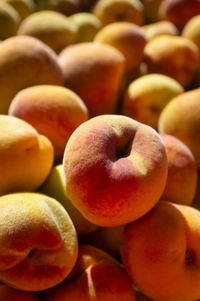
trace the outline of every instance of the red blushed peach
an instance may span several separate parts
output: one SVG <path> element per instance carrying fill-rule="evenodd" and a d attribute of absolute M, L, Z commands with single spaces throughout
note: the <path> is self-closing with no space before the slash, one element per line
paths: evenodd
<path fill-rule="evenodd" d="M 96 301 L 135 301 L 135 294 L 131 282 L 122 269 L 120 264 L 110 256 L 101 250 L 88 245 L 80 245 L 78 258 L 74 269 L 68 279 L 68 276 L 65 281 L 56 287 L 47 292 L 47 301 L 74 301 L 76 300 L 87 301 L 91 300 Z"/>
<path fill-rule="evenodd" d="M 194 199 L 197 183 L 197 166 L 193 155 L 189 148 L 178 139 L 170 135 L 165 134 L 161 134 L 161 138 L 164 144 L 166 150 L 168 162 L 168 176 L 166 185 L 162 196 L 161 197 L 162 200 L 170 201 L 186 205 L 190 205 Z"/>
<path fill-rule="evenodd" d="M 161 201 L 148 213 L 140 219 L 127 225 L 123 233 L 122 242 L 122 258 L 127 272 L 136 287 L 146 295 L 154 300 L 165 301 L 176 301 L 178 300 L 185 301 L 200 300 L 200 272 L 199 268 L 200 256 L 199 248 L 200 240 L 200 213 L 198 210 L 186 205 L 176 205 L 170 202 Z"/>
<path fill-rule="evenodd" d="M 40 85 L 21 90 L 12 101 L 9 110 L 9 114 L 24 120 L 30 124 L 41 134 L 47 137 L 51 141 L 54 148 L 56 160 L 60 161 L 62 160 L 65 147 L 68 140 L 73 131 L 82 123 L 88 119 L 88 111 L 85 105 L 78 95 L 66 88 L 58 86 L 44 85 Z"/>
<path fill-rule="evenodd" d="M 80 125 L 73 133 L 67 143 L 63 159 L 64 173 L 66 191 L 73 205 L 90 221 L 101 226 L 115 226 L 124 224 L 140 217 L 152 208 L 160 198 L 165 186 L 167 175 L 167 159 L 165 149 L 160 137 L 155 130 L 128 117 L 119 115 L 102 115 L 93 118 Z"/>
<path fill-rule="evenodd" d="M 1 284 L 0 285 L 0 300 L 5 301 L 39 301 L 39 299 L 32 293 L 22 291 L 14 289 L 5 285 Z"/>
<path fill-rule="evenodd" d="M 105 114 L 114 113 L 118 104 L 118 96 L 121 84 L 121 80 L 124 72 L 124 66 L 125 60 L 123 55 L 116 49 L 111 46 L 98 43 L 89 42 L 87 43 L 81 43 L 74 45 L 68 47 L 61 52 L 59 56 L 59 63 L 64 75 L 64 85 L 79 95 L 86 105 L 89 111 L 90 116 Z"/>
<path fill-rule="evenodd" d="M 186 38 L 178 36 L 166 35 L 160 35 L 149 41 L 146 45 L 144 51 L 144 60 L 146 64 L 148 73 L 161 73 L 176 79 L 179 83 L 185 87 L 190 85 L 193 79 L 198 68 L 199 60 L 199 51 L 197 46 L 191 41 Z"/>

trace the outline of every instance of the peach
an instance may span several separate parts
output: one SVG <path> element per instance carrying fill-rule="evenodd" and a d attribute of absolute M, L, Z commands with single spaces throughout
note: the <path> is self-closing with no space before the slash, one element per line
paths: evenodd
<path fill-rule="evenodd" d="M 22 20 L 34 12 L 36 8 L 34 1 L 35 0 L 3 0 L 3 1 L 8 3 L 9 4 L 17 11 L 20 16 L 21 20 Z"/>
<path fill-rule="evenodd" d="M 64 178 L 66 191 L 73 205 L 90 221 L 98 225 L 109 227 L 121 225 L 131 221 L 140 217 L 150 210 L 158 201 L 164 189 L 167 176 L 167 159 L 165 149 L 160 137 L 155 130 L 128 117 L 114 114 L 112 115 L 100 115 L 89 120 L 80 125 L 73 133 L 67 143 L 63 159 L 64 173 Z"/>
<path fill-rule="evenodd" d="M 196 160 L 198 168 L 200 165 L 200 151 L 199 153 L 200 145 L 199 135 L 200 129 L 200 105 L 199 101 L 200 93 L 200 89 L 195 89 L 184 93 L 176 97 L 170 102 L 168 104 L 163 110 L 160 116 L 158 128 L 160 133 L 168 134 L 174 136 L 179 139 L 185 144 L 187 145 L 192 152 Z"/>
<path fill-rule="evenodd" d="M 136 291 L 136 301 L 156 301 L 149 298 L 139 291 Z"/>
<path fill-rule="evenodd" d="M 133 23 L 138 25 L 142 25 L 144 20 L 142 19 L 144 18 L 143 13 L 143 8 L 144 10 L 142 3 L 138 0 L 98 0 L 96 4 L 94 6 L 92 10 L 93 14 L 97 16 L 99 18 L 103 25 L 107 25 L 107 24 L 120 21 L 124 21 Z"/>
<path fill-rule="evenodd" d="M 61 162 L 62 160 L 65 147 L 68 140 L 73 131 L 82 123 L 88 119 L 88 111 L 85 105 L 78 95 L 65 87 L 49 85 L 41 85 L 37 86 L 31 87 L 22 90 L 18 93 L 16 95 L 12 101 L 9 108 L 9 115 L 20 118 L 31 124 L 39 133 L 47 137 L 51 142 L 54 148 L 55 158 L 56 160 Z"/>
<path fill-rule="evenodd" d="M 147 43 L 144 50 L 144 60 L 147 66 L 147 73 L 161 73 L 169 76 L 175 79 L 182 85 L 186 87 L 190 85 L 193 79 L 197 70 L 199 62 L 199 51 L 197 46 L 191 41 L 185 38 L 180 36 L 164 35 L 160 35 Z"/>
<path fill-rule="evenodd" d="M 75 43 L 89 42 L 93 40 L 98 31 L 101 29 L 102 25 L 101 21 L 94 15 L 92 13 L 86 12 L 81 12 L 72 15 L 67 19 L 76 25 L 77 29 L 75 37 Z"/>
<path fill-rule="evenodd" d="M 160 20 L 159 9 L 161 4 L 163 0 L 141 0 L 142 3 L 144 7 L 144 11 L 145 23 L 149 24 L 154 23 Z"/>
<path fill-rule="evenodd" d="M 179 28 L 181 29 L 186 23 L 186 22 L 194 16 L 200 14 L 200 4 L 199 0 L 163 0 L 160 6 L 159 12 L 161 19 L 167 20 L 172 22 L 174 24 Z"/>
<path fill-rule="evenodd" d="M 78 94 L 87 106 L 90 116 L 92 116 L 109 113 L 114 113 L 118 104 L 118 95 L 124 70 L 124 64 L 125 60 L 122 54 L 116 49 L 111 46 L 89 42 L 87 43 L 82 43 L 70 46 L 63 50 L 60 54 L 58 60 L 64 75 L 64 83 L 66 87 Z"/>
<path fill-rule="evenodd" d="M 187 38 L 196 44 L 199 50 L 200 50 L 200 19 L 200 15 L 197 15 L 190 19 L 185 25 L 182 31 L 182 37 L 183 35 L 186 39 Z"/>
<path fill-rule="evenodd" d="M 62 85 L 63 81 L 63 75 L 55 54 L 49 47 L 35 38 L 26 36 L 20 36 L 16 37 L 12 37 L 4 41 L 0 45 L 0 79 L 1 77 L 0 86 L 0 114 L 7 114 L 10 103 L 16 94 L 21 90 L 28 87 L 41 84 L 58 85 Z"/>
<path fill-rule="evenodd" d="M 175 80 L 165 75 L 159 74 L 148 74 L 138 78 L 130 83 L 125 92 L 122 103 L 122 114 L 137 120 L 138 121 L 146 124 L 156 129 L 158 125 L 158 120 L 162 110 L 172 98 L 184 92 L 184 88 Z"/>
<path fill-rule="evenodd" d="M 200 296 L 199 246 L 200 240 L 200 212 L 190 206 L 182 205 L 176 205 L 170 202 L 159 201 L 153 209 L 140 219 L 127 225 L 123 233 L 122 242 L 122 257 L 125 268 L 134 285 L 148 297 L 154 300 L 165 301 L 178 301 L 176 300 L 186 301 L 199 300 Z"/>
<path fill-rule="evenodd" d="M 97 34 L 94 39 L 94 41 L 100 43 L 107 44 L 114 47 L 120 51 L 124 55 L 126 62 L 125 68 L 126 72 L 131 72 L 135 69 L 138 68 L 142 60 L 144 47 L 146 43 L 145 35 L 142 29 L 137 25 L 133 24 L 129 22 L 114 22 L 116 23 L 109 24 L 103 27 Z"/>
<path fill-rule="evenodd" d="M 7 286 L 3 284 L 0 284 L 0 300 L 5 301 L 39 301 L 39 299 L 33 293 L 21 291 L 22 290 L 17 290 L 13 288 Z"/>
<path fill-rule="evenodd" d="M 41 10 L 52 10 L 57 11 L 63 14 L 68 16 L 78 12 L 80 11 L 80 4 L 81 0 L 42 0 L 35 0 L 37 1 L 38 9 Z"/>
<path fill-rule="evenodd" d="M 3 40 L 15 35 L 17 32 L 18 27 L 20 22 L 20 17 L 18 13 L 12 6 L 7 3 L 1 1 L 0 4 L 0 39 L 2 39 Z"/>
<path fill-rule="evenodd" d="M 154 38 L 161 35 L 176 35 L 176 37 L 179 33 L 178 34 L 178 30 L 176 27 L 172 22 L 166 21 L 160 21 L 150 24 L 144 25 L 141 27 L 145 34 L 145 37 L 147 41 L 149 41 Z"/>
<path fill-rule="evenodd" d="M 48 177 L 40 189 L 40 193 L 41 192 L 49 196 L 54 198 L 61 203 L 68 213 L 74 225 L 76 230 L 79 237 L 87 235 L 95 231 L 95 230 L 99 227 L 91 223 L 86 219 L 83 216 L 72 204 L 66 193 L 64 185 L 64 177 L 63 168 L 62 164 L 54 166 L 54 167 L 51 171 Z"/>
<path fill-rule="evenodd" d="M 58 53 L 62 50 L 69 45 L 74 43 L 75 39 L 76 31 L 76 25 L 69 21 L 67 17 L 62 14 L 58 12 L 52 11 L 39 11 L 41 12 L 36 12 L 27 17 L 20 25 L 18 31 L 18 35 L 26 35 L 34 37 L 40 40 L 51 48 Z"/>
<path fill-rule="evenodd" d="M 45 181 L 52 167 L 54 157 L 52 144 L 45 136 L 39 135 L 37 131 L 30 125 L 26 122 L 18 118 L 5 115 L 0 115 L 0 129 L 1 127 L 0 136 L 0 195 L 12 192 L 21 191 L 30 191 L 35 190 Z"/>
<path fill-rule="evenodd" d="M 122 269 L 120 264 L 110 256 L 100 249 L 87 245 L 79 245 L 79 253 L 77 261 L 71 276 L 62 283 L 56 287 L 51 289 L 47 294 L 47 301 L 76 301 L 74 300 L 87 301 L 91 300 L 96 301 L 121 301 L 119 300 L 128 301 L 135 301 L 135 294 L 132 288 L 131 282 Z"/>
<path fill-rule="evenodd" d="M 166 185 L 162 196 L 161 197 L 162 200 L 169 201 L 185 205 L 190 205 L 194 198 L 196 190 L 198 174 L 197 173 L 197 166 L 193 155 L 189 148 L 183 143 L 178 139 L 170 135 L 164 134 L 160 134 L 165 147 L 167 155 L 168 163 L 168 176 Z"/>
<path fill-rule="evenodd" d="M 40 291 L 54 286 L 62 281 L 71 271 L 75 263 L 77 257 L 78 249 L 77 237 L 75 229 L 72 222 L 64 208 L 54 199 L 38 193 L 28 193 L 18 193 L 8 194 L 0 197 L 0 225 L 1 229 L 0 238 L 0 280 L 4 283 L 14 288 L 26 291 Z"/>

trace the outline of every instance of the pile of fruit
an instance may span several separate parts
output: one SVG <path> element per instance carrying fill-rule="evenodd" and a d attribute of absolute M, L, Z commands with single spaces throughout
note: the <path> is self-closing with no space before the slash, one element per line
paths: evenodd
<path fill-rule="evenodd" d="M 0 301 L 200 301 L 200 77 L 200 0 L 0 0 Z"/>

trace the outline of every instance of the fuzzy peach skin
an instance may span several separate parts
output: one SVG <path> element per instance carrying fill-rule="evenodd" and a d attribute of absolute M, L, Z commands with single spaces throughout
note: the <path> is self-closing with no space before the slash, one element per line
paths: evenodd
<path fill-rule="evenodd" d="M 17 290 L 6 285 L 2 284 L 0 284 L 0 300 L 5 301 L 39 301 L 39 299 L 33 293 L 21 291 L 22 290 Z"/>
<path fill-rule="evenodd" d="M 46 136 L 51 142 L 54 148 L 55 155 L 55 159 L 61 162 L 62 160 L 65 147 L 68 140 L 73 131 L 82 123 L 88 119 L 88 112 L 87 108 L 79 96 L 72 91 L 64 87 L 49 85 L 41 85 L 37 86 L 31 87 L 22 90 L 15 96 L 10 105 L 9 110 L 9 115 L 23 119 L 30 124 L 41 134 Z"/>
<path fill-rule="evenodd" d="M 74 269 L 69 277 L 63 283 L 52 289 L 47 294 L 47 301 L 76 301 L 74 300 L 87 301 L 91 300 L 94 301 L 121 301 L 119 300 L 128 301 L 136 301 L 135 296 L 130 279 L 127 276 L 122 269 L 120 264 L 116 260 L 100 249 L 87 245 L 80 245 L 78 258 Z"/>
<path fill-rule="evenodd" d="M 159 132 L 162 134 L 167 134 L 172 135 L 181 140 L 185 144 L 187 145 L 192 152 L 196 160 L 198 168 L 200 165 L 200 151 L 199 153 L 200 145 L 199 135 L 200 131 L 200 105 L 199 101 L 200 93 L 200 88 L 191 90 L 180 95 L 176 97 L 170 102 L 168 104 L 163 110 L 160 116 L 158 126 Z"/>
<path fill-rule="evenodd" d="M 122 114 L 130 117 L 138 121 L 147 124 L 157 130 L 159 117 L 163 109 L 172 98 L 184 92 L 184 88 L 175 80 L 172 78 L 162 74 L 155 74 L 148 74 L 140 77 L 129 84 L 124 94 L 122 102 Z"/>
<path fill-rule="evenodd" d="M 104 26 L 111 23 L 120 21 L 124 21 L 132 23 L 139 25 L 142 25 L 144 21 L 144 17 L 143 12 L 144 8 L 142 3 L 138 0 L 98 0 L 97 2 L 92 9 L 92 13 L 98 17 Z"/>
<path fill-rule="evenodd" d="M 29 15 L 35 12 L 36 6 L 34 0 L 2 0 L 2 1 L 7 3 L 11 5 L 18 13 L 20 15 L 21 21 Z"/>
<path fill-rule="evenodd" d="M 200 14 L 200 4 L 199 0 L 163 0 L 160 6 L 159 11 L 159 12 L 161 19 L 168 20 L 175 24 L 179 29 L 183 28 L 183 27 L 186 23 L 190 19 L 194 16 Z"/>
<path fill-rule="evenodd" d="M 15 35 L 17 32 L 18 27 L 20 23 L 20 17 L 17 11 L 10 5 L 1 1 L 0 4 L 0 39 L 2 39 L 3 40 Z"/>
<path fill-rule="evenodd" d="M 123 233 L 122 244 L 122 257 L 125 268 L 134 285 L 140 289 L 145 295 L 154 300 L 165 301 L 190 301 L 199 300 L 200 296 L 200 274 L 199 265 L 200 259 L 199 254 L 200 232 L 200 212 L 192 207 L 184 205 L 176 205 L 170 202 L 160 201 L 156 205 L 152 210 L 140 219 L 127 225 Z"/>
<path fill-rule="evenodd" d="M 62 281 L 71 271 L 76 261 L 78 250 L 77 235 L 72 222 L 65 209 L 54 199 L 39 193 L 28 193 L 20 193 L 8 194 L 0 197 L 0 226 L 1 230 L 0 235 L 0 280 L 4 283 L 14 288 L 26 291 L 40 291 L 54 286 Z"/>
<path fill-rule="evenodd" d="M 67 17 L 62 14 L 58 12 L 52 11 L 40 11 L 32 14 L 25 19 L 20 25 L 18 31 L 18 35 L 25 35 L 32 36 L 40 40 L 51 48 L 58 53 L 66 47 L 75 42 L 76 31 L 77 31 L 76 25 L 71 22 Z"/>
<path fill-rule="evenodd" d="M 121 81 L 124 71 L 125 60 L 123 55 L 116 49 L 111 46 L 89 42 L 87 43 L 82 43 L 70 46 L 63 50 L 60 54 L 58 60 L 64 75 L 64 85 L 79 95 L 86 105 L 89 111 L 90 116 L 113 113 L 115 112 L 118 102 L 118 95 L 120 88 Z"/>
<path fill-rule="evenodd" d="M 0 115 L 0 188 L 0 195 L 12 192 L 21 191 L 32 191 L 37 189 L 46 179 L 52 167 L 54 158 L 53 147 L 49 139 L 44 136 L 39 134 L 33 127 L 26 122 L 18 118 L 6 115 Z"/>
<path fill-rule="evenodd" d="M 178 139 L 173 136 L 165 134 L 161 134 L 161 138 L 164 144 L 167 153 L 168 165 L 168 176 L 166 185 L 162 196 L 161 197 L 162 200 L 169 201 L 185 205 L 190 205 L 194 198 L 196 190 L 198 177 L 197 170 L 197 165 L 193 155 L 189 148 L 183 143 Z"/>
<path fill-rule="evenodd" d="M 146 43 L 145 35 L 142 29 L 138 26 L 129 22 L 115 22 L 103 27 L 97 34 L 94 39 L 94 42 L 106 44 L 114 47 L 120 51 L 124 56 L 126 61 L 125 68 L 126 72 L 131 72 L 139 66 L 142 60 L 144 47 Z"/>
<path fill-rule="evenodd" d="M 140 28 L 144 31 L 146 40 L 149 41 L 154 38 L 160 35 L 176 35 L 176 37 L 179 33 L 178 30 L 175 25 L 171 22 L 167 21 L 160 21 L 153 23 L 144 25 Z"/>
<path fill-rule="evenodd" d="M 53 50 L 35 38 L 26 36 L 18 36 L 7 39 L 1 43 L 0 52 L 0 114 L 6 114 L 11 101 L 19 91 L 30 86 L 43 84 L 56 85 L 62 85 L 63 81 L 63 75 L 57 61 L 57 57 Z"/>
<path fill-rule="evenodd" d="M 79 126 L 73 133 L 67 143 L 63 159 L 64 173 L 64 178 L 66 191 L 73 205 L 90 221 L 101 226 L 116 226 L 124 224 L 142 216 L 154 206 L 160 197 L 164 189 L 167 176 L 167 159 L 165 149 L 160 137 L 152 128 L 136 121 L 128 117 L 119 115 L 100 115 L 89 120 Z"/>
<path fill-rule="evenodd" d="M 190 19 L 185 25 L 182 31 L 182 36 L 183 36 L 194 42 L 197 46 L 200 51 L 200 15 L 197 15 Z"/>
<path fill-rule="evenodd" d="M 146 45 L 144 49 L 144 61 L 147 66 L 147 73 L 159 73 L 164 74 L 173 78 L 185 87 L 189 86 L 193 79 L 198 68 L 199 60 L 199 51 L 197 46 L 191 41 L 186 38 L 180 36 L 164 35 L 160 35 L 149 41 Z"/>
<path fill-rule="evenodd" d="M 86 219 L 83 216 L 72 204 L 66 193 L 64 185 L 64 180 L 63 165 L 61 164 L 54 166 L 54 167 L 51 171 L 48 177 L 40 189 L 40 193 L 41 192 L 49 196 L 54 198 L 61 203 L 68 213 L 74 225 L 76 230 L 79 237 L 87 235 L 95 231 L 98 227 L 98 226 L 91 223 Z"/>

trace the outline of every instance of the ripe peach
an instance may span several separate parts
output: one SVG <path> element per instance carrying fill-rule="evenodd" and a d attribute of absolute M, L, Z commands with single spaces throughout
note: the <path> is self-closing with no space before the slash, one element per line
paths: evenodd
<path fill-rule="evenodd" d="M 160 20 L 159 10 L 160 6 L 160 5 L 163 0 L 141 0 L 142 3 L 144 7 L 144 11 L 145 23 L 147 24 L 154 23 Z"/>
<path fill-rule="evenodd" d="M 160 137 L 155 130 L 128 117 L 119 115 L 103 115 L 92 118 L 80 125 L 73 133 L 67 143 L 63 159 L 65 183 L 66 191 L 71 201 L 89 221 L 101 226 L 116 226 L 124 224 L 140 217 L 150 210 L 156 203 L 159 199 L 164 189 L 167 176 L 167 159 L 164 146 Z"/>
<path fill-rule="evenodd" d="M 180 94 L 184 91 L 183 87 L 175 80 L 165 75 L 159 74 L 149 74 L 140 77 L 130 83 L 126 90 L 124 94 L 124 98 L 122 102 L 122 114 L 137 120 L 138 121 L 146 124 L 156 129 L 158 125 L 158 120 L 162 110 L 172 98 Z"/>
<path fill-rule="evenodd" d="M 71 276 L 62 283 L 56 287 L 47 292 L 47 301 L 73 301 L 77 300 L 86 301 L 90 300 L 97 301 L 121 301 L 119 300 L 128 301 L 135 301 L 135 294 L 131 282 L 122 269 L 120 263 L 100 249 L 87 245 L 79 245 L 79 253 L 77 261 Z"/>
<path fill-rule="evenodd" d="M 18 93 L 16 95 L 12 101 L 9 108 L 9 115 L 11 115 L 22 119 L 29 123 L 41 134 L 47 137 L 51 141 L 54 148 L 55 156 L 55 160 L 62 161 L 64 151 L 67 141 L 72 133 L 80 124 L 88 119 L 88 111 L 85 105 L 78 95 L 66 88 L 60 86 L 46 85 L 40 85 L 38 86 L 30 87 L 22 90 Z"/>
<path fill-rule="evenodd" d="M 121 80 L 124 70 L 124 62 L 125 60 L 122 54 L 116 49 L 108 45 L 99 44 L 91 42 L 86 43 L 82 43 L 70 46 L 62 51 L 59 56 L 59 63 L 62 69 L 64 76 L 64 85 L 79 95 L 86 105 L 89 111 L 90 116 L 91 116 L 115 112 L 118 102 L 118 94 L 120 87 Z"/>
<path fill-rule="evenodd" d="M 5 2 L 11 5 L 18 13 L 21 19 L 22 20 L 35 11 L 36 7 L 34 1 L 35 0 L 2 0 Z"/>
<path fill-rule="evenodd" d="M 200 94 L 200 89 L 195 89 L 184 93 L 176 97 L 170 102 L 168 104 L 163 110 L 160 116 L 159 120 L 159 124 L 158 128 L 160 133 L 169 134 L 174 136 L 179 139 L 185 144 L 187 145 L 192 152 L 196 160 L 198 168 L 200 165 L 200 151 L 199 153 L 200 145 L 199 133 L 200 131 L 200 104 L 199 100 Z"/>
<path fill-rule="evenodd" d="M 199 300 L 200 296 L 200 282 L 199 259 L 200 225 L 200 213 L 198 210 L 186 205 L 176 205 L 170 202 L 159 201 L 153 209 L 140 219 L 127 225 L 123 233 L 122 242 L 122 258 L 127 272 L 136 287 L 146 295 L 154 300 L 165 301 L 175 301 L 179 300 L 184 301 Z"/>
<path fill-rule="evenodd" d="M 144 25 L 141 27 L 145 34 L 146 40 L 149 41 L 154 38 L 161 35 L 178 35 L 178 30 L 175 25 L 171 22 L 167 21 L 160 21 L 150 24 Z"/>
<path fill-rule="evenodd" d="M 162 196 L 161 197 L 162 200 L 176 202 L 174 203 L 179 203 L 185 205 L 190 205 L 194 198 L 197 185 L 197 176 L 198 178 L 197 170 L 197 166 L 193 155 L 188 147 L 178 139 L 170 135 L 165 134 L 161 134 L 161 138 L 164 144 L 166 150 L 168 162 L 168 176 L 166 185 Z"/>
<path fill-rule="evenodd" d="M 5 115 L 0 115 L 0 191 L 0 195 L 12 192 L 21 191 L 29 191 L 36 190 L 46 179 L 52 167 L 54 157 L 52 144 L 45 136 L 39 135 L 37 131 L 30 125 L 26 122 L 18 118 Z"/>
<path fill-rule="evenodd" d="M 198 0 L 163 0 L 160 6 L 159 12 L 161 19 L 167 20 L 172 22 L 174 24 L 179 28 L 181 29 L 186 23 L 186 22 L 194 16 L 200 14 L 200 1 Z"/>
<path fill-rule="evenodd" d="M 59 165 L 55 166 L 51 171 L 48 177 L 40 189 L 40 193 L 41 192 L 49 196 L 54 198 L 61 203 L 68 213 L 74 225 L 76 230 L 79 237 L 87 235 L 90 233 L 94 232 L 98 227 L 98 226 L 91 223 L 86 219 L 83 216 L 72 204 L 65 191 L 64 182 L 63 165 Z"/>
<path fill-rule="evenodd" d="M 189 39 L 196 44 L 199 50 L 200 50 L 200 15 L 197 15 L 190 19 L 185 25 L 182 32 L 182 36 Z"/>
<path fill-rule="evenodd" d="M 147 43 L 144 50 L 144 60 L 147 66 L 147 73 L 161 73 L 169 76 L 177 80 L 181 84 L 185 87 L 189 85 L 192 81 L 197 70 L 199 62 L 199 54 L 198 47 L 191 41 L 183 37 L 178 36 L 166 35 L 160 35 Z"/>
<path fill-rule="evenodd" d="M 5 301 L 39 301 L 39 299 L 33 293 L 21 291 L 22 290 L 17 290 L 6 285 L 2 284 L 0 284 L 0 300 Z"/>
<path fill-rule="evenodd" d="M 56 85 L 62 85 L 63 81 L 63 77 L 62 72 L 58 64 L 56 55 L 49 47 L 35 38 L 26 36 L 19 36 L 17 37 L 12 37 L 4 41 L 0 45 L 0 114 L 7 114 L 8 109 L 11 101 L 19 91 L 30 86 L 43 84 Z"/>
<path fill-rule="evenodd" d="M 62 50 L 69 45 L 74 43 L 75 39 L 76 31 L 76 25 L 69 21 L 67 17 L 62 14 L 58 12 L 52 11 L 39 11 L 41 12 L 36 12 L 27 17 L 20 25 L 18 31 L 18 35 L 25 35 L 32 36 L 40 40 L 51 48 L 58 53 Z"/>
<path fill-rule="evenodd" d="M 0 1 L 0 39 L 2 39 L 3 40 L 15 35 L 17 32 L 18 27 L 20 22 L 20 17 L 18 13 L 12 6 L 5 2 Z"/>
<path fill-rule="evenodd" d="M 142 3 L 138 0 L 98 0 L 96 4 L 94 6 L 92 10 L 93 14 L 97 16 L 99 18 L 103 25 L 106 25 L 110 23 L 124 21 L 133 23 L 138 25 L 142 25 L 144 20 L 142 19 L 144 18 L 143 13 L 143 8 L 144 10 Z"/>
<path fill-rule="evenodd" d="M 0 238 L 0 280 L 4 283 L 15 288 L 26 291 L 40 291 L 54 286 L 62 281 L 71 271 L 76 261 L 78 250 L 77 238 L 75 229 L 65 209 L 54 199 L 38 193 L 17 193 L 5 195 L 0 198 L 0 225 L 1 229 Z"/>
<path fill-rule="evenodd" d="M 138 68 L 142 60 L 144 47 L 146 43 L 145 36 L 143 30 L 138 26 L 129 22 L 114 22 L 116 23 L 109 24 L 101 29 L 97 34 L 94 39 L 94 41 L 100 43 L 107 44 L 114 47 L 120 51 L 124 56 L 126 61 L 125 68 L 126 72 L 131 72 L 135 69 Z"/>

